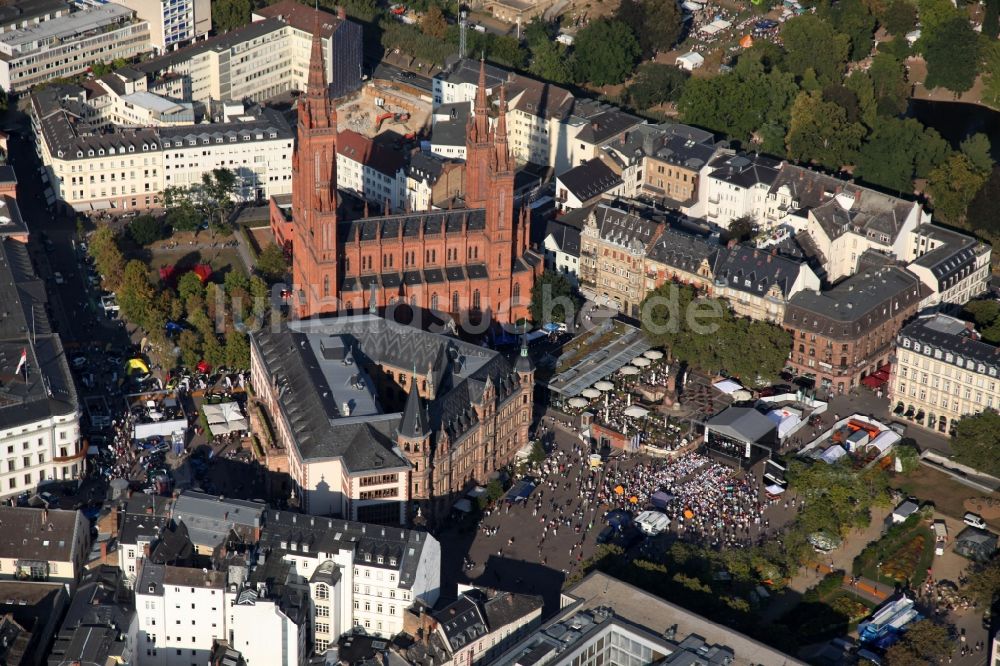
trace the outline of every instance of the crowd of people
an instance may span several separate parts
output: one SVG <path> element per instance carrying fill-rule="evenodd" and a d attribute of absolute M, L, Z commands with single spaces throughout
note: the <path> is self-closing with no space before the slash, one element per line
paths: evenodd
<path fill-rule="evenodd" d="M 107 451 L 111 453 L 100 456 L 96 465 L 96 471 L 108 482 L 117 479 L 131 480 L 137 460 L 137 451 L 133 443 L 133 416 L 126 411 L 111 423 L 111 439 L 108 443 Z"/>

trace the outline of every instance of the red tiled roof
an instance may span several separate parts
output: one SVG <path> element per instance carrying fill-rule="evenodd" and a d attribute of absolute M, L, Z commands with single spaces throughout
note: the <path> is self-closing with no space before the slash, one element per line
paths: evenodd
<path fill-rule="evenodd" d="M 274 4 L 254 10 L 255 14 L 268 18 L 274 17 L 279 18 L 295 28 L 312 34 L 319 20 L 321 23 L 321 33 L 324 38 L 332 35 L 342 22 L 336 15 L 304 5 L 296 0 L 283 0 Z"/>
<path fill-rule="evenodd" d="M 395 177 L 398 171 L 405 167 L 405 155 L 400 151 L 392 150 L 379 144 L 367 137 L 351 130 L 346 130 L 338 133 L 337 144 L 337 152 L 347 158 L 360 163 L 391 177 Z"/>

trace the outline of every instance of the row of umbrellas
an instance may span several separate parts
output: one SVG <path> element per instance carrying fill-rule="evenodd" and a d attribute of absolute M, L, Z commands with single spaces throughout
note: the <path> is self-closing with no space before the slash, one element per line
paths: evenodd
<path fill-rule="evenodd" d="M 606 380 L 597 381 L 592 387 L 581 390 L 581 397 L 573 397 L 568 402 L 569 406 L 576 408 L 583 408 L 589 404 L 589 400 L 600 397 L 601 393 L 610 391 L 614 389 L 614 384 Z M 620 375 L 636 375 L 641 372 L 640 368 L 651 366 L 652 361 L 661 359 L 665 355 L 660 350 L 646 350 L 641 356 L 632 360 L 631 364 L 620 369 Z M 648 410 L 636 405 L 631 405 L 624 412 L 626 416 L 640 418 L 649 414 Z"/>

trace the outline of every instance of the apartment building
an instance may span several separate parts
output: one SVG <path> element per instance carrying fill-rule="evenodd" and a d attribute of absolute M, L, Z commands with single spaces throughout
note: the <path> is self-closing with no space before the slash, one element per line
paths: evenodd
<path fill-rule="evenodd" d="M 225 624 L 226 610 L 226 576 L 224 572 L 156 564 L 143 560 L 134 589 L 138 626 L 136 645 L 138 666 L 199 666 L 207 662 L 214 640 L 226 638 Z"/>
<path fill-rule="evenodd" d="M 567 278 L 575 285 L 579 286 L 580 239 L 581 229 L 575 225 L 567 224 L 560 220 L 550 220 L 547 226 L 543 246 L 546 270 L 557 272 Z"/>
<path fill-rule="evenodd" d="M 789 366 L 797 374 L 813 378 L 818 388 L 841 394 L 858 385 L 860 380 L 889 364 L 897 333 L 908 320 L 917 314 L 921 303 L 930 291 L 915 275 L 900 267 L 889 266 L 874 271 L 858 274 L 823 292 L 801 291 L 790 298 L 785 310 L 784 327 L 793 334 L 793 348 L 789 356 Z"/>
<path fill-rule="evenodd" d="M 651 291 L 666 283 L 673 283 L 692 287 L 701 293 L 711 295 L 714 287 L 714 266 L 719 249 L 718 244 L 707 238 L 673 229 L 667 228 L 650 249 L 645 258 L 644 267 L 646 292 Z"/>
<path fill-rule="evenodd" d="M 6 506 L 0 504 L 0 524 L 4 525 L 0 538 L 0 579 L 10 579 L 61 582 L 74 589 L 83 569 L 90 546 L 90 532 L 88 520 L 78 511 Z"/>
<path fill-rule="evenodd" d="M 136 15 L 149 24 L 151 46 L 158 53 L 163 53 L 195 40 L 205 38 L 212 29 L 210 0 L 124 0 L 120 3 L 135 11 Z"/>
<path fill-rule="evenodd" d="M 888 396 L 896 414 L 919 426 L 950 435 L 957 421 L 966 416 L 976 414 L 986 409 L 1000 408 L 1000 357 L 997 346 L 983 342 L 972 324 L 940 313 L 921 316 L 903 328 L 896 338 L 894 362 L 888 388 Z"/>
<path fill-rule="evenodd" d="M 7 4 L 0 9 L 0 33 L 35 26 L 47 21 L 67 15 L 70 11 L 70 5 L 64 0 L 19 0 Z"/>
<path fill-rule="evenodd" d="M 282 561 L 279 556 L 270 557 L 265 553 L 260 555 L 247 577 L 246 566 L 229 566 L 228 587 L 225 597 L 226 640 L 229 646 L 238 650 L 246 664 L 260 664 L 282 666 L 306 666 L 312 653 L 313 643 L 310 638 L 312 629 L 311 619 L 312 609 L 307 582 L 301 580 L 292 570 L 290 563 Z M 265 635 L 269 640 L 260 640 Z"/>
<path fill-rule="evenodd" d="M 283 114 L 272 108 L 266 107 L 227 117 L 216 123 L 165 127 L 158 130 L 162 152 L 163 170 L 163 187 L 187 187 L 201 181 L 204 174 L 216 169 L 228 169 L 236 175 L 237 181 L 235 196 L 240 202 L 265 201 L 274 195 L 291 194 L 293 145 L 294 135 Z"/>
<path fill-rule="evenodd" d="M 702 168 L 698 177 L 699 184 L 697 201 L 684 210 L 694 217 L 706 217 L 711 223 L 727 228 L 735 220 L 746 217 L 756 220 L 763 218 L 766 198 L 782 166 L 781 162 L 764 156 L 744 154 L 734 154 L 730 151 L 721 151 Z"/>
<path fill-rule="evenodd" d="M 255 10 L 251 24 L 192 44 L 139 64 L 137 68 L 151 78 L 150 90 L 187 101 L 207 103 L 211 100 L 260 102 L 280 94 L 305 90 L 309 65 L 312 35 L 318 24 L 321 35 L 327 81 L 331 82 L 331 93 L 340 96 L 357 89 L 361 82 L 362 28 L 342 14 L 336 16 L 291 0 L 284 1 Z"/>
<path fill-rule="evenodd" d="M 73 480 L 82 476 L 86 449 L 80 439 L 78 399 L 64 349 L 58 335 L 53 332 L 43 298 L 45 286 L 35 272 L 26 246 L 27 234 L 14 197 L 4 193 L 0 197 L 0 302 L 4 302 L 7 315 L 0 322 L 0 374 L 7 378 L 0 386 L 0 498 L 34 492 L 38 485 L 50 480 Z"/>
<path fill-rule="evenodd" d="M 640 214 L 619 208 L 607 203 L 602 203 L 595 206 L 588 215 L 580 236 L 580 283 L 585 295 L 592 296 L 599 304 L 607 305 L 634 317 L 639 316 L 639 305 L 645 296 L 645 257 L 664 231 L 665 226 L 662 221 L 654 221 Z"/>
<path fill-rule="evenodd" d="M 428 633 L 427 645 L 436 662 L 445 666 L 461 666 L 477 663 L 489 663 L 537 627 L 541 620 L 542 598 L 536 596 L 506 592 L 492 592 L 473 588 L 462 592 L 457 600 L 432 614 L 431 629 Z"/>
<path fill-rule="evenodd" d="M 971 300 L 986 293 L 990 279 L 991 247 L 973 237 L 946 228 L 928 224 L 920 224 L 909 235 L 909 245 L 906 256 L 908 270 L 918 276 L 932 292 L 921 306 L 922 311 L 933 308 L 956 309 Z"/>
<path fill-rule="evenodd" d="M 136 665 L 138 656 L 137 652 L 138 625 L 136 609 L 119 570 L 112 566 L 102 565 L 85 572 L 57 631 L 48 658 L 48 664 L 120 664 Z"/>
<path fill-rule="evenodd" d="M 796 294 L 803 291 L 816 292 L 821 288 L 820 279 L 804 261 L 779 255 L 776 251 L 766 252 L 749 246 L 733 244 L 716 252 L 712 273 L 715 281 L 714 295 L 726 298 L 735 314 L 757 320 L 779 324 L 783 323 L 787 302 Z"/>
<path fill-rule="evenodd" d="M 75 86 L 48 86 L 31 97 L 31 115 L 38 153 L 44 165 L 55 199 L 80 212 L 107 209 L 145 209 L 159 207 L 163 188 L 171 186 L 186 186 L 201 181 L 202 175 L 216 168 L 230 168 L 238 178 L 237 196 L 245 202 L 291 192 L 292 131 L 282 115 L 271 109 L 257 109 L 223 118 L 218 123 L 134 128 L 109 126 L 105 116 L 89 103 L 91 90 Z"/>
<path fill-rule="evenodd" d="M 594 158 L 566 171 L 556 178 L 556 208 L 559 214 L 594 205 L 602 199 L 625 196 L 624 183 L 620 175 L 599 158 Z"/>
<path fill-rule="evenodd" d="M 354 193 L 361 198 L 376 206 L 376 210 L 384 210 L 385 214 L 403 211 L 409 200 L 407 186 L 406 166 L 407 158 L 405 153 L 351 130 L 345 130 L 338 133 L 336 175 L 338 188 Z"/>
<path fill-rule="evenodd" d="M 461 161 L 445 159 L 431 153 L 420 151 L 414 151 L 410 155 L 405 171 L 407 196 L 409 209 L 415 211 L 431 210 L 436 202 L 443 202 L 461 195 L 465 190 L 464 176 L 466 171 Z"/>
<path fill-rule="evenodd" d="M 196 122 L 194 106 L 191 102 L 182 102 L 149 92 L 145 75 L 130 67 L 123 67 L 111 73 L 83 84 L 87 92 L 87 104 L 95 125 L 103 121 L 103 129 L 111 131 L 118 127 L 133 128 L 191 125 Z"/>
<path fill-rule="evenodd" d="M 39 23 L 0 34 L 0 85 L 4 90 L 17 92 L 26 90 L 39 83 L 57 78 L 71 77 L 83 73 L 95 62 L 110 62 L 119 58 L 132 59 L 150 50 L 149 23 L 136 17 L 134 11 L 120 4 L 110 3 L 84 9 Z"/>

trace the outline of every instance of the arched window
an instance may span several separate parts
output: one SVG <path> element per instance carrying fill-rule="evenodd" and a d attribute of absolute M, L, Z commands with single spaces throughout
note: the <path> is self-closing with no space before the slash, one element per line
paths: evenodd
<path fill-rule="evenodd" d="M 404 446 L 404 452 L 410 452 L 410 445 L 407 443 L 405 443 Z"/>
<path fill-rule="evenodd" d="M 478 289 L 473 291 L 472 302 L 472 310 L 480 310 L 480 293 Z"/>
<path fill-rule="evenodd" d="M 316 588 L 316 599 L 329 599 L 329 587 L 325 584 L 319 584 Z"/>
<path fill-rule="evenodd" d="M 516 282 L 513 286 L 513 298 L 514 304 L 519 304 L 520 298 L 520 284 Z"/>
<path fill-rule="evenodd" d="M 330 280 L 329 276 L 324 276 L 323 289 L 323 297 L 329 297 L 330 293 Z"/>
<path fill-rule="evenodd" d="M 431 295 L 430 306 L 431 310 L 437 310 L 438 308 L 438 295 L 435 293 Z"/>
<path fill-rule="evenodd" d="M 452 295 L 452 312 L 459 312 L 459 295 L 456 290 Z"/>

